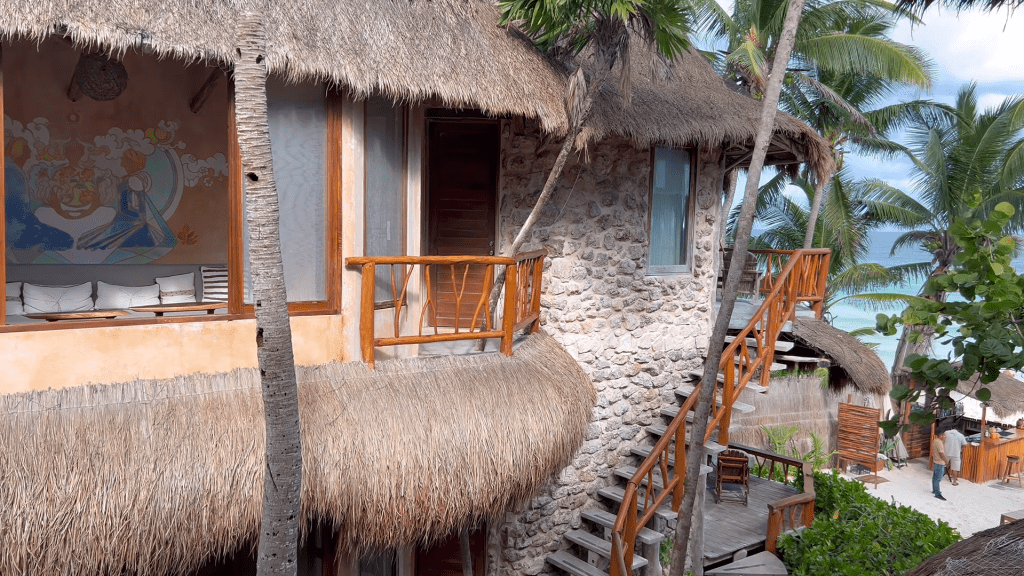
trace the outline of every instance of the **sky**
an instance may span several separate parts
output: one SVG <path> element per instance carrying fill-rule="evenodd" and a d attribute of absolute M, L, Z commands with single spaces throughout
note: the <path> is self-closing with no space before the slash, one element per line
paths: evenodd
<path fill-rule="evenodd" d="M 1006 9 L 990 13 L 977 10 L 958 13 L 953 10 L 933 6 L 921 16 L 923 23 L 914 25 L 906 21 L 899 24 L 893 35 L 893 40 L 922 48 L 935 63 L 935 81 L 931 92 L 909 89 L 898 94 L 895 100 L 908 100 L 916 98 L 928 98 L 949 104 L 953 104 L 957 89 L 974 80 L 978 85 L 977 92 L 982 108 L 997 105 L 1007 96 L 1024 94 L 1024 11 L 1009 17 Z M 867 177 L 880 178 L 905 191 L 912 192 L 910 179 L 911 163 L 903 158 L 882 159 L 862 156 L 848 152 L 843 162 L 855 178 Z M 745 182 L 741 176 L 736 201 L 740 201 Z M 761 181 L 765 181 L 772 176 L 766 172 Z M 722 5 L 732 4 L 726 0 L 719 0 Z"/>

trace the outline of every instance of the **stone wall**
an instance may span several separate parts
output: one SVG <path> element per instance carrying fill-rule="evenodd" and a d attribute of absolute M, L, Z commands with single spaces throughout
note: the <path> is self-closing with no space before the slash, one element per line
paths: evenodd
<path fill-rule="evenodd" d="M 572 463 L 520 514 L 510 514 L 497 537 L 502 542 L 502 575 L 543 575 L 555 570 L 543 560 L 549 553 L 566 546 L 562 534 L 580 526 L 580 511 L 597 506 L 616 512 L 597 496 L 598 489 L 614 483 L 613 468 L 630 463 L 629 448 L 645 440 L 644 426 L 660 421 L 659 410 L 671 401 L 681 373 L 701 367 L 711 329 L 714 291 L 714 227 L 722 182 L 718 151 L 701 150 L 698 155 L 692 274 L 672 276 L 647 276 L 651 150 L 635 148 L 623 138 L 591 144 L 582 155 L 573 155 L 524 249 L 546 248 L 550 251 L 542 300 L 542 328 L 561 341 L 591 377 L 599 394 L 586 440 Z M 537 200 L 562 142 L 559 137 L 542 136 L 534 125 L 515 131 L 511 122 L 503 123 L 500 197 L 501 249 L 507 249 Z"/>

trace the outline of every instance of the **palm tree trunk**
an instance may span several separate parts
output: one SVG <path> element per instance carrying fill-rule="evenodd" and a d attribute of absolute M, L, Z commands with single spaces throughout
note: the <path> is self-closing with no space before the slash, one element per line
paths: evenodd
<path fill-rule="evenodd" d="M 266 88 L 266 36 L 260 17 L 248 12 L 240 21 L 237 41 L 238 57 L 234 70 L 236 93 L 235 110 L 242 166 L 246 186 L 245 201 L 250 239 L 250 253 L 256 321 L 256 342 L 261 379 L 266 431 L 266 459 L 261 528 L 258 547 L 257 570 L 258 575 L 296 574 L 299 527 L 302 461 L 297 388 L 280 244 L 278 198 L 274 179 L 267 113 Z"/>
<path fill-rule="evenodd" d="M 818 216 L 823 193 L 823 189 L 827 179 L 818 175 L 815 182 L 814 195 L 811 206 L 803 247 L 804 249 L 808 249 L 812 247 L 814 238 L 816 223 Z"/>
<path fill-rule="evenodd" d="M 727 225 L 728 219 L 735 197 L 738 181 L 739 168 L 735 168 L 726 173 L 725 178 L 724 186 L 726 194 L 723 204 L 723 208 L 721 212 L 719 234 L 718 242 L 720 247 L 724 247 L 727 235 Z"/>
<path fill-rule="evenodd" d="M 761 116 L 756 135 L 730 266 L 726 279 L 722 301 L 713 329 L 706 358 L 701 388 L 698 399 L 687 454 L 684 498 L 678 517 L 674 543 L 671 573 L 678 576 L 684 574 L 700 469 L 704 454 L 703 446 L 712 404 L 715 398 L 718 369 L 724 345 L 724 340 L 735 304 L 743 267 L 747 257 L 761 172 L 772 133 L 785 70 L 793 47 L 805 0 L 793 0 L 789 5 L 773 66 L 779 73 L 770 76 L 762 107 Z M 697 563 L 702 562 L 702 551 L 693 551 Z"/>

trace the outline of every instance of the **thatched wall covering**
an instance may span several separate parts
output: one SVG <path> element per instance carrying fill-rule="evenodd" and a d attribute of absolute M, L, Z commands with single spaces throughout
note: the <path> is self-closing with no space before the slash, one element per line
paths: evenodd
<path fill-rule="evenodd" d="M 821 386 L 821 378 L 814 376 L 788 376 L 772 379 L 767 393 L 763 394 L 746 390 L 741 395 L 740 401 L 754 406 L 755 410 L 747 414 L 733 413 L 730 431 L 730 442 L 761 448 L 770 448 L 762 427 L 797 426 L 801 429 L 794 436 L 795 446 L 803 453 L 812 448 L 810 433 L 814 433 L 827 442 L 830 451 L 835 449 L 838 405 L 847 395 Z"/>
<path fill-rule="evenodd" d="M 905 576 L 1008 576 L 1012 574 L 1020 574 L 1024 563 L 1024 521 L 1019 521 L 979 532 L 968 538 L 945 549 L 906 574 Z"/>
<path fill-rule="evenodd" d="M 987 403 L 989 408 L 999 418 L 1009 418 L 1024 413 L 1024 383 L 1013 376 L 1003 373 L 993 382 L 983 385 L 991 392 L 991 396 Z M 972 380 L 961 381 L 958 386 L 957 391 L 968 396 L 975 397 L 976 391 L 982 387 L 976 375 Z"/>
<path fill-rule="evenodd" d="M 233 552 L 256 541 L 262 493 L 264 439 L 261 398 L 256 370 L 240 370 L 228 373 L 0 396 L 0 574 L 156 574 L 188 572 L 212 557 Z M 430 540 L 477 519 L 497 517 L 525 501 L 568 462 L 582 441 L 595 399 L 594 387 L 576 363 L 549 335 L 537 334 L 522 342 L 511 359 L 493 355 L 384 361 L 372 372 L 359 362 L 298 369 L 304 466 L 302 501 L 305 517 L 325 520 L 342 530 L 342 545 L 355 551 Z"/>
<path fill-rule="evenodd" d="M 379 92 L 399 100 L 478 109 L 494 115 L 519 115 L 539 120 L 545 131 L 564 134 L 568 125 L 564 102 L 568 73 L 534 48 L 519 32 L 497 27 L 497 10 L 490 0 L 417 0 L 397 2 L 342 2 L 330 4 L 308 0 L 267 3 L 268 66 L 271 72 L 293 79 L 316 79 L 342 86 L 360 98 Z M 67 2 L 6 1 L 0 38 L 40 40 L 54 33 L 65 33 L 77 43 L 119 53 L 145 46 L 159 55 L 189 61 L 204 60 L 229 65 L 235 61 L 235 27 L 243 10 L 259 10 L 259 4 L 246 0 L 196 2 L 189 0 L 127 0 Z M 624 110 L 612 87 L 597 103 L 585 140 L 616 132 L 643 146 L 655 142 L 677 145 L 707 144 L 717 146 L 734 143 L 741 151 L 751 149 L 761 108 L 757 101 L 729 90 L 695 50 L 678 58 L 670 82 L 655 82 L 642 54 L 634 54 L 632 106 Z M 809 160 L 819 174 L 834 168 L 829 147 L 809 126 L 785 114 L 778 115 L 776 148 L 790 151 L 777 158 L 770 151 L 769 163 Z"/>
<path fill-rule="evenodd" d="M 810 317 L 797 317 L 793 324 L 793 336 L 804 345 L 822 352 L 832 360 L 832 366 L 845 370 L 858 390 L 865 393 L 881 395 L 886 394 L 891 390 L 891 382 L 888 370 L 875 352 L 845 331 L 835 328 L 826 322 Z"/>

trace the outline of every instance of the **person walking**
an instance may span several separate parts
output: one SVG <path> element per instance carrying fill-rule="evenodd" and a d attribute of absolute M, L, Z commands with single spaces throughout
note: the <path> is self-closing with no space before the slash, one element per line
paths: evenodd
<path fill-rule="evenodd" d="M 961 462 L 962 448 L 968 444 L 965 437 L 956 428 L 946 431 L 945 438 L 945 454 L 948 460 L 947 465 L 947 471 L 953 485 L 958 485 L 958 479 L 961 469 Z"/>
<path fill-rule="evenodd" d="M 932 441 L 931 448 L 931 456 L 933 464 L 932 487 L 933 494 L 938 500 L 947 500 L 941 493 L 941 480 L 944 473 L 947 460 L 945 449 L 945 430 L 940 430 Z"/>

